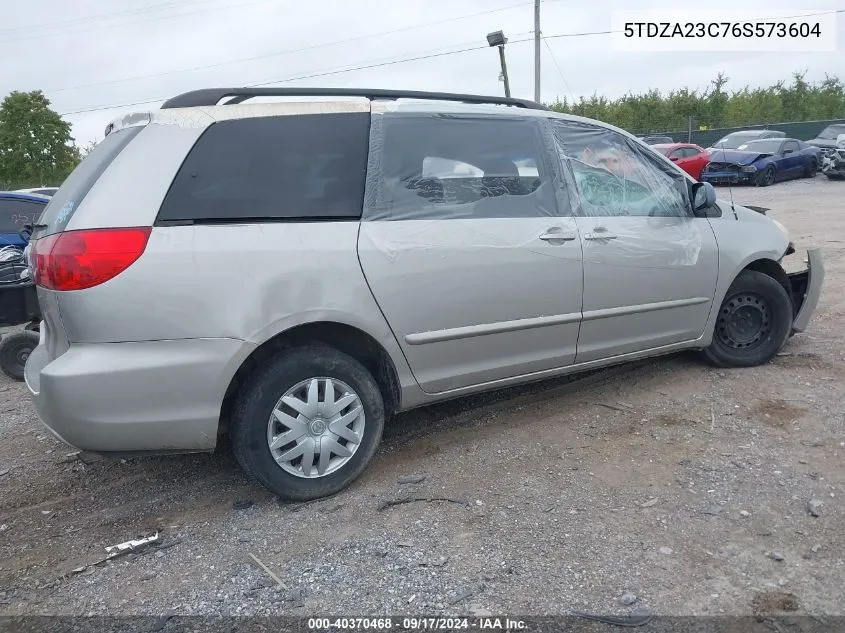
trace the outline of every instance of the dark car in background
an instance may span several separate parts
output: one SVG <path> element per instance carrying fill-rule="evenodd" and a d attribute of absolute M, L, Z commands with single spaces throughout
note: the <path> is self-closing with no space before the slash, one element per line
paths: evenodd
<path fill-rule="evenodd" d="M 737 149 L 744 144 L 754 140 L 758 140 L 776 138 L 785 138 L 785 132 L 774 130 L 743 130 L 728 134 L 715 143 L 707 150 L 722 149 Z"/>
<path fill-rule="evenodd" d="M 710 161 L 701 172 L 700 181 L 715 183 L 744 183 L 767 186 L 775 182 L 794 178 L 815 176 L 822 160 L 821 150 L 800 140 L 788 138 L 769 138 L 749 141 L 740 145 L 735 149 L 727 149 L 717 148 L 710 151 Z"/>
<path fill-rule="evenodd" d="M 26 246 L 27 241 L 20 234 L 27 224 L 34 224 L 39 218 L 47 203 L 51 200 L 49 196 L 31 193 L 11 192 L 0 192 L 0 247 L 13 245 L 22 248 Z"/>

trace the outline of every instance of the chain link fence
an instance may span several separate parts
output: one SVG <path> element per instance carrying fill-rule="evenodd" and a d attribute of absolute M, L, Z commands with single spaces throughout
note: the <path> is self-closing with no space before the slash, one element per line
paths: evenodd
<path fill-rule="evenodd" d="M 681 131 L 657 132 L 651 132 L 639 136 L 654 136 L 658 135 L 671 137 L 676 142 L 691 142 L 703 147 L 711 146 L 724 136 L 732 132 L 744 130 L 767 129 L 783 131 L 787 137 L 802 140 L 808 140 L 814 138 L 827 126 L 833 124 L 845 124 L 845 119 L 774 123 L 738 127 L 698 130 L 693 120 L 689 129 Z"/>

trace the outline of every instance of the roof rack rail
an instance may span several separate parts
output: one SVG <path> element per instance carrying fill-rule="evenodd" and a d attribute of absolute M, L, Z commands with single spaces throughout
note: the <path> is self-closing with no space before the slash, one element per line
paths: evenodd
<path fill-rule="evenodd" d="M 401 98 L 460 102 L 478 104 L 488 104 L 505 105 L 533 109 L 548 110 L 546 106 L 530 100 L 492 96 L 432 92 L 378 89 L 322 88 L 259 88 L 244 87 L 240 88 L 211 88 L 187 92 L 167 100 L 160 108 L 167 109 L 218 105 L 223 98 L 231 97 L 224 105 L 237 104 L 255 97 L 283 97 L 302 96 L 325 97 L 339 96 L 344 97 L 364 97 L 370 100 L 392 100 Z"/>

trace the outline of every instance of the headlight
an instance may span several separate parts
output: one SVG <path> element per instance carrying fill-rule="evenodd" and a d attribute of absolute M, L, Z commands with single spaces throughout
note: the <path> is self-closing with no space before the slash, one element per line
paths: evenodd
<path fill-rule="evenodd" d="M 757 169 L 754 165 L 749 165 L 742 167 L 742 172 L 747 173 L 754 173 L 758 170 Z"/>

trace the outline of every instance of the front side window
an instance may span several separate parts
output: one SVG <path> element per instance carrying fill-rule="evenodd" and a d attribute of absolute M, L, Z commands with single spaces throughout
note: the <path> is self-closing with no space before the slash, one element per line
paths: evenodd
<path fill-rule="evenodd" d="M 784 145 L 783 151 L 787 151 L 797 152 L 799 149 L 798 143 L 794 141 L 787 141 Z"/>
<path fill-rule="evenodd" d="M 295 115 L 227 120 L 213 124 L 199 139 L 181 167 L 160 209 L 159 221 L 219 222 L 288 220 L 293 219 L 356 219 L 361 217 L 368 150 L 369 113 L 336 113 L 315 115 Z"/>
<path fill-rule="evenodd" d="M 378 144 L 382 148 L 378 161 L 380 168 L 376 194 L 367 211 L 367 218 L 371 220 L 460 219 L 502 217 L 531 217 L 557 215 L 557 207 L 552 179 L 545 158 L 546 152 L 538 121 L 529 118 L 475 117 L 436 115 L 417 115 L 399 113 L 382 115 Z"/>
<path fill-rule="evenodd" d="M 571 170 L 581 203 L 581 214 L 589 216 L 643 216 L 680 217 L 690 215 L 689 190 L 685 175 L 644 151 L 624 136 L 606 128 L 578 122 L 554 120 L 552 124 L 559 150 Z"/>

